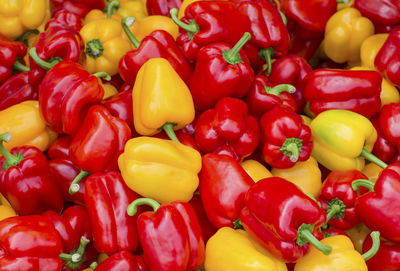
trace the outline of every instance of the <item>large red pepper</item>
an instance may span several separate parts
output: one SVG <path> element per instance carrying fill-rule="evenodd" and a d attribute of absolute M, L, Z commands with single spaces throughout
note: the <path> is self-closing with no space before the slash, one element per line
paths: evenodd
<path fill-rule="evenodd" d="M 364 17 L 366 17 L 374 23 L 382 25 L 393 25 L 400 24 L 400 2 L 396 0 L 354 0 L 354 7 L 358 9 Z"/>
<path fill-rule="evenodd" d="M 366 261 L 368 267 L 368 271 L 396 271 L 400 270 L 400 244 L 389 241 L 381 238 L 379 248 L 377 252 L 373 257 Z M 369 234 L 364 241 L 362 250 L 365 252 L 371 249 L 373 243 L 372 239 Z"/>
<path fill-rule="evenodd" d="M 37 92 L 37 88 L 32 86 L 29 81 L 29 77 L 28 72 L 21 72 L 8 78 L 0 87 L 0 110 L 3 110 L 11 106 L 27 100 L 33 100 L 37 99 L 38 94 Z"/>
<path fill-rule="evenodd" d="M 71 135 L 77 133 L 90 106 L 101 101 L 104 95 L 104 91 L 99 83 L 99 79 L 85 70 L 84 67 L 71 61 L 62 61 L 52 68 L 43 79 L 39 87 L 39 107 L 44 119 L 50 128 L 58 133 L 65 133 Z"/>
<path fill-rule="evenodd" d="M 102 102 L 102 104 L 113 116 L 123 120 L 127 123 L 131 130 L 133 138 L 137 134 L 134 128 L 133 117 L 132 93 L 132 88 L 131 87 L 127 90 L 122 91 L 115 95 L 110 97 Z"/>
<path fill-rule="evenodd" d="M 211 154 L 203 155 L 202 162 L 202 169 L 199 176 L 200 182 L 199 189 L 204 208 L 208 218 L 214 227 L 219 228 L 226 226 L 233 227 L 235 222 L 239 217 L 240 212 L 244 205 L 244 197 L 248 190 L 254 183 L 250 176 L 246 173 L 240 164 L 234 158 L 224 155 Z"/>
<path fill-rule="evenodd" d="M 245 199 L 245 205 L 240 214 L 240 219 L 243 226 L 248 233 L 273 255 L 281 260 L 289 262 L 294 262 L 307 253 L 310 243 L 327 255 L 331 252 L 331 248 L 323 245 L 313 236 L 312 232 L 324 224 L 326 216 L 324 212 L 315 201 L 301 191 L 295 184 L 278 177 L 270 177 L 259 181 L 252 186 L 247 193 Z"/>
<path fill-rule="evenodd" d="M 380 124 L 381 114 L 379 113 L 371 117 L 370 121 L 374 126 L 377 132 L 377 139 L 375 142 L 374 147 L 372 151 L 373 154 L 386 163 L 390 163 L 398 155 L 398 150 L 396 145 L 397 141 L 390 141 L 387 139 L 382 131 Z M 384 114 L 385 120 L 382 116 L 382 122 L 384 126 L 385 132 L 390 135 L 392 130 L 396 131 L 396 127 L 392 125 L 395 124 L 391 121 L 388 122 L 387 120 L 393 117 L 392 113 L 395 113 L 391 109 L 396 108 L 395 104 L 391 104 L 385 107 Z M 400 113 L 400 106 L 399 108 L 399 115 Z M 392 142 L 395 143 L 395 145 L 392 144 Z"/>
<path fill-rule="evenodd" d="M 78 15 L 75 13 L 70 12 L 66 10 L 61 10 L 54 14 L 54 15 L 51 20 L 50 20 L 46 23 L 45 28 L 46 29 L 50 28 L 58 24 L 63 24 L 72 28 L 77 31 L 79 31 L 82 27 L 82 18 Z"/>
<path fill-rule="evenodd" d="M 3 145 L 3 141 L 9 142 L 11 139 L 11 133 L 5 133 L 0 135 L 0 153 L 3 155 L 0 158 L 0 165 L 3 165 L 0 169 L 0 190 L 3 195 L 10 203 L 16 212 L 20 215 L 39 214 L 47 210 L 53 210 L 60 212 L 63 207 L 63 202 L 62 197 L 57 185 L 49 173 L 48 164 L 46 157 L 40 150 L 35 147 L 22 146 L 13 148 L 10 152 L 5 149 Z"/>
<path fill-rule="evenodd" d="M 139 243 L 136 223 L 138 215 L 130 216 L 126 213 L 126 209 L 131 202 L 138 198 L 137 194 L 127 187 L 119 172 L 109 172 L 107 173 L 95 173 L 88 178 L 85 184 L 85 202 L 89 216 L 90 222 L 92 226 L 92 231 L 95 248 L 100 252 L 111 254 L 121 250 L 132 251 L 136 251 L 139 247 Z"/>
<path fill-rule="evenodd" d="M 0 270 L 21 270 L 38 271 L 42 270 L 55 271 L 61 270 L 62 266 L 61 260 L 59 256 L 62 251 L 62 243 L 58 233 L 55 229 L 51 221 L 44 216 L 23 216 L 11 217 L 0 221 Z"/>
<path fill-rule="evenodd" d="M 248 156 L 255 150 L 259 142 L 260 134 L 258 122 L 256 118 L 248 114 L 248 108 L 245 102 L 237 98 L 225 97 L 216 102 L 215 108 L 204 111 L 199 117 L 196 125 L 195 138 L 197 144 L 200 150 L 205 153 L 213 153 L 229 155 L 239 161 Z"/>
<path fill-rule="evenodd" d="M 301 117 L 288 107 L 280 106 L 275 106 L 275 107 L 263 115 L 260 121 L 261 133 L 261 139 L 264 161 L 274 168 L 289 168 L 295 165 L 296 161 L 305 161 L 310 157 L 312 149 L 312 136 L 310 128 L 306 125 L 304 123 Z"/>
<path fill-rule="evenodd" d="M 337 70 L 319 69 L 311 72 L 307 77 L 304 92 L 305 97 L 309 105 L 310 112 L 315 116 L 322 112 L 332 109 L 341 109 L 353 111 L 366 117 L 369 117 L 378 112 L 381 105 L 381 101 L 380 97 L 382 78 L 376 71 Z"/>
<path fill-rule="evenodd" d="M 104 10 L 106 6 L 104 0 L 50 0 L 54 7 L 53 12 L 54 13 L 55 13 L 61 10 L 65 10 L 74 13 L 78 15 L 82 18 L 84 18 L 87 13 L 92 9 L 97 9 Z"/>
<path fill-rule="evenodd" d="M 254 73 L 251 67 L 248 59 L 244 52 L 240 50 L 245 43 L 250 39 L 250 34 L 246 32 L 233 48 L 225 43 L 215 43 L 202 47 L 199 52 L 195 68 L 190 86 L 190 90 L 193 97 L 194 105 L 197 110 L 202 111 L 213 106 L 220 98 L 229 96 L 238 97 L 242 97 L 246 95 L 254 78 Z"/>
<path fill-rule="evenodd" d="M 137 213 L 138 206 L 144 205 L 148 205 L 152 207 L 153 211 L 144 212 L 138 216 L 137 224 L 140 242 L 142 247 L 145 260 L 151 270 L 166 271 L 194 271 L 204 263 L 205 253 L 204 243 L 199 223 L 193 209 L 189 203 L 178 201 L 161 205 L 152 199 L 146 198 L 140 198 L 131 203 L 127 210 L 128 214 L 133 215 Z"/>
<path fill-rule="evenodd" d="M 149 15 L 157 15 L 170 16 L 170 10 L 173 8 L 179 9 L 182 3 L 182 0 L 147 0 L 146 3 L 147 11 Z"/>
<path fill-rule="evenodd" d="M 394 149 L 392 159 L 400 150 L 400 129 L 399 125 L 400 119 L 400 103 L 391 103 L 383 106 L 379 115 L 379 130 L 382 137 L 387 140 L 387 146 L 391 146 Z"/>
<path fill-rule="evenodd" d="M 142 257 L 134 255 L 126 251 L 120 251 L 112 255 L 95 267 L 96 271 L 119 271 L 123 270 L 136 271 L 147 271 L 148 269 L 143 260 Z"/>

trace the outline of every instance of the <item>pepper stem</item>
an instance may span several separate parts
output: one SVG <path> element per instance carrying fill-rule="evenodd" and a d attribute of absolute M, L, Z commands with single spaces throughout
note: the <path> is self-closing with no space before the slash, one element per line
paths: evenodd
<path fill-rule="evenodd" d="M 103 79 L 107 81 L 110 81 L 111 80 L 111 76 L 108 73 L 104 72 L 98 72 L 93 74 L 91 74 L 101 79 Z"/>
<path fill-rule="evenodd" d="M 13 68 L 15 70 L 25 72 L 30 71 L 30 68 L 24 65 L 18 60 L 14 63 Z"/>
<path fill-rule="evenodd" d="M 296 89 L 293 85 L 289 84 L 281 84 L 273 87 L 265 86 L 265 92 L 268 94 L 274 95 L 279 97 L 282 92 L 287 92 L 292 94 L 293 93 L 297 90 Z"/>
<path fill-rule="evenodd" d="M 15 40 L 23 43 L 24 43 L 26 47 L 30 47 L 29 46 L 27 38 L 29 35 L 34 34 L 38 35 L 40 33 L 39 30 L 35 29 L 31 29 L 33 30 L 29 30 L 24 33 L 19 37 Z"/>
<path fill-rule="evenodd" d="M 280 149 L 284 155 L 289 156 L 291 162 L 297 162 L 300 154 L 302 150 L 302 140 L 297 138 L 287 138 L 282 145 L 282 146 Z"/>
<path fill-rule="evenodd" d="M 366 261 L 373 257 L 378 251 L 380 246 L 380 232 L 378 231 L 374 231 L 370 234 L 373 244 L 372 242 L 372 247 L 366 252 L 363 254 L 362 255 L 363 259 Z"/>
<path fill-rule="evenodd" d="M 283 22 L 286 27 L 287 25 L 287 19 L 285 15 L 282 11 L 279 11 L 280 14 Z"/>
<path fill-rule="evenodd" d="M 239 64 L 239 63 L 243 62 L 240 56 L 239 52 L 246 43 L 251 39 L 251 35 L 249 32 L 245 32 L 243 36 L 241 38 L 235 45 L 231 50 L 224 50 L 222 55 L 225 61 L 230 64 L 233 65 Z"/>
<path fill-rule="evenodd" d="M 137 212 L 138 207 L 142 205 L 147 205 L 153 208 L 153 211 L 156 212 L 160 206 L 160 204 L 156 201 L 152 199 L 148 198 L 141 198 L 134 200 L 127 208 L 127 212 L 129 216 L 134 216 Z"/>
<path fill-rule="evenodd" d="M 275 50 L 272 48 L 263 48 L 265 49 L 261 49 L 258 54 L 259 58 L 266 60 L 267 66 L 266 76 L 269 76 L 271 72 L 272 66 L 271 62 L 272 64 L 271 57 L 275 54 Z"/>
<path fill-rule="evenodd" d="M 364 148 L 363 148 L 361 153 L 360 156 L 364 157 L 364 158 L 373 163 L 381 167 L 382 168 L 386 168 L 388 165 L 377 157 L 368 151 Z"/>
<path fill-rule="evenodd" d="M 174 125 L 175 126 L 177 125 L 174 123 L 167 123 L 165 124 L 160 128 L 163 129 L 170 139 L 177 142 L 180 142 L 175 133 L 173 129 Z"/>
<path fill-rule="evenodd" d="M 326 255 L 328 255 L 331 253 L 332 249 L 330 246 L 326 246 L 321 243 L 312 233 L 314 229 L 313 225 L 303 223 L 298 229 L 298 234 L 296 242 L 299 246 L 302 246 L 308 243 L 312 244 L 313 246 L 322 252 Z"/>
<path fill-rule="evenodd" d="M 121 24 L 123 29 L 125 33 L 130 41 L 134 46 L 136 49 L 140 46 L 140 42 L 133 34 L 129 28 L 130 27 L 132 26 L 136 19 L 133 17 L 128 16 L 123 18 L 122 17 Z"/>
<path fill-rule="evenodd" d="M 177 26 L 187 31 L 189 35 L 189 38 L 192 39 L 194 34 L 196 34 L 200 29 L 197 23 L 193 20 L 190 21 L 190 24 L 187 24 L 178 19 L 177 14 L 178 16 L 178 10 L 177 8 L 173 8 L 170 10 L 170 14 L 172 19 Z"/>
<path fill-rule="evenodd" d="M 236 229 L 243 229 L 243 226 L 241 222 L 240 218 L 236 219 L 233 223 L 233 228 Z"/>
<path fill-rule="evenodd" d="M 4 147 L 3 142 L 10 142 L 12 137 L 12 134 L 8 132 L 1 134 L 0 135 L 0 153 L 5 159 L 5 161 L 2 166 L 3 169 L 7 170 L 9 167 L 18 165 L 24 158 L 22 155 L 22 154 L 19 153 L 15 155 L 12 154 Z"/>
<path fill-rule="evenodd" d="M 99 57 L 103 54 L 104 48 L 100 40 L 98 39 L 93 39 L 86 43 L 86 48 L 85 52 L 88 56 L 93 58 L 95 59 Z"/>
<path fill-rule="evenodd" d="M 91 263 L 89 267 L 93 270 L 95 270 L 97 268 L 98 264 L 96 261 L 95 261 Z"/>
<path fill-rule="evenodd" d="M 119 4 L 119 1 L 115 0 L 111 2 L 108 2 L 106 9 L 107 17 L 107 18 L 111 18 L 111 16 L 115 13 L 118 8 Z"/>
<path fill-rule="evenodd" d="M 358 191 L 360 187 L 364 187 L 368 188 L 371 192 L 375 192 L 374 187 L 375 183 L 373 181 L 369 180 L 361 179 L 357 179 L 352 182 L 352 186 L 353 190 Z"/>
<path fill-rule="evenodd" d="M 338 218 L 343 218 L 345 214 L 346 206 L 343 202 L 343 201 L 337 198 L 330 200 L 327 204 L 327 214 L 326 221 L 324 225 L 325 226 L 327 226 L 328 222 L 333 218 L 335 219 Z"/>
<path fill-rule="evenodd" d="M 72 195 L 76 194 L 80 189 L 80 187 L 79 182 L 84 178 L 90 175 L 90 172 L 81 170 L 80 172 L 74 179 L 71 183 L 69 189 L 69 193 Z"/>
<path fill-rule="evenodd" d="M 28 52 L 28 53 L 33 60 L 34 60 L 37 65 L 46 70 L 50 70 L 50 69 L 61 61 L 63 60 L 59 58 L 53 58 L 51 61 L 47 62 L 41 59 L 37 54 L 36 48 L 34 47 L 32 47 Z"/>
<path fill-rule="evenodd" d="M 80 240 L 80 244 L 78 248 L 69 254 L 63 253 L 59 254 L 59 258 L 67 262 L 64 264 L 74 270 L 75 269 L 79 267 L 85 260 L 84 253 L 85 253 L 85 249 L 88 244 L 91 241 L 86 238 L 87 237 L 82 236 Z"/>
<path fill-rule="evenodd" d="M 349 2 L 349 0 L 337 0 L 337 3 L 341 4 L 340 3 L 348 4 Z"/>

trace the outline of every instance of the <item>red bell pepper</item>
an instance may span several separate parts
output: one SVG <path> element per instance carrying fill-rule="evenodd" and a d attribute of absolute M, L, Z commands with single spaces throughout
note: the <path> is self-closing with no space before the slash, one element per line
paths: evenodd
<path fill-rule="evenodd" d="M 233 227 L 235 222 L 239 217 L 240 212 L 244 205 L 244 197 L 248 190 L 254 183 L 250 176 L 246 173 L 239 163 L 234 158 L 224 155 L 219 155 L 210 153 L 203 156 L 202 161 L 202 169 L 199 176 L 200 182 L 199 189 L 204 208 L 205 211 L 209 220 L 214 227 L 219 228 L 226 226 Z"/>
<path fill-rule="evenodd" d="M 195 68 L 190 86 L 190 90 L 192 95 L 195 107 L 198 111 L 203 111 L 213 106 L 220 98 L 229 96 L 238 97 L 242 97 L 246 95 L 254 79 L 254 73 L 250 65 L 249 61 L 244 52 L 240 50 L 245 43 L 250 39 L 250 34 L 246 33 L 233 48 L 225 43 L 215 43 L 202 47 L 199 52 Z"/>
<path fill-rule="evenodd" d="M 179 141 L 179 142 L 200 152 L 201 154 L 201 150 L 200 150 L 198 145 L 194 138 L 194 135 L 189 134 L 184 132 L 181 130 L 177 131 L 175 131 L 175 134 Z M 155 137 L 163 139 L 170 139 L 168 135 L 167 135 L 164 131 L 154 136 Z"/>
<path fill-rule="evenodd" d="M 182 0 L 147 0 L 146 3 L 147 11 L 149 15 L 161 15 L 170 17 L 170 10 L 173 8 L 179 9 L 182 3 Z"/>
<path fill-rule="evenodd" d="M 254 239 L 278 259 L 288 262 L 294 262 L 307 253 L 310 243 L 325 254 L 330 254 L 331 248 L 322 244 L 313 236 L 312 232 L 317 230 L 325 222 L 326 216 L 324 212 L 315 201 L 301 191 L 295 184 L 278 177 L 270 177 L 259 181 L 252 186 L 247 193 L 245 199 L 245 205 L 240 214 L 240 219 L 244 228 L 250 235 Z"/>
<path fill-rule="evenodd" d="M 53 15 L 52 19 L 51 19 L 46 23 L 45 28 L 46 29 L 53 27 L 58 24 L 62 24 L 70 27 L 79 32 L 82 27 L 82 21 L 80 16 L 75 13 L 70 12 L 66 10 L 61 10 L 57 12 L 57 13 Z"/>
<path fill-rule="evenodd" d="M 127 186 L 119 172 L 109 172 L 107 173 L 95 173 L 88 178 L 85 184 L 85 202 L 91 224 L 94 243 L 95 248 L 100 252 L 111 254 L 121 250 L 132 251 L 136 251 L 139 247 L 139 243 L 136 223 L 137 221 L 137 215 L 133 216 L 128 216 L 126 209 L 131 202 L 138 198 L 138 195 Z"/>
<path fill-rule="evenodd" d="M 248 17 L 240 12 L 234 3 L 227 1 L 198 1 L 190 4 L 186 7 L 184 16 L 181 21 L 177 18 L 178 10 L 173 8 L 170 12 L 171 17 L 180 28 L 180 33 L 177 39 L 177 43 L 182 47 L 182 51 L 186 58 L 190 60 L 196 60 L 200 48 L 211 43 L 222 42 L 227 43 L 232 46 L 242 37 L 244 33 L 250 30 L 250 21 Z"/>
<path fill-rule="evenodd" d="M 204 209 L 201 198 L 200 193 L 194 193 L 193 197 L 192 198 L 189 202 L 190 206 L 191 205 L 195 212 L 199 222 L 201 229 L 204 242 L 207 243 L 208 239 L 215 234 L 217 230 L 210 222 L 207 217 L 207 215 Z"/>
<path fill-rule="evenodd" d="M 224 97 L 217 102 L 215 108 L 204 111 L 199 117 L 196 125 L 195 138 L 197 144 L 200 150 L 205 153 L 227 154 L 239 161 L 248 156 L 255 150 L 258 145 L 260 136 L 258 121 L 255 117 L 249 115 L 247 104 L 238 98 Z"/>
<path fill-rule="evenodd" d="M 68 136 L 60 136 L 51 144 L 47 150 L 47 156 L 49 160 L 58 159 L 69 159 L 69 148 L 72 142 L 73 138 L 74 137 Z"/>
<path fill-rule="evenodd" d="M 25 146 L 12 148 L 11 152 L 7 151 L 3 145 L 3 141 L 9 142 L 11 139 L 11 133 L 5 133 L 0 135 L 0 153 L 3 155 L 0 158 L 0 165 L 3 165 L 0 169 L 0 191 L 3 195 L 10 203 L 16 212 L 20 215 L 39 214 L 47 210 L 53 210 L 60 212 L 63 208 L 63 202 L 61 194 L 55 182 L 51 177 L 49 172 L 47 159 L 43 153 L 35 147 Z"/>
<path fill-rule="evenodd" d="M 312 138 L 311 129 L 303 122 L 302 118 L 289 108 L 282 106 L 275 106 L 275 107 L 263 115 L 260 121 L 261 133 L 261 143 L 264 161 L 271 166 L 277 168 L 289 168 L 295 165 L 296 161 L 305 161 L 310 157 L 312 149 Z"/>
<path fill-rule="evenodd" d="M 372 152 L 373 154 L 386 163 L 391 163 L 395 157 L 398 153 L 396 145 L 394 145 L 388 140 L 387 140 L 382 131 L 380 124 L 381 114 L 379 113 L 371 117 L 370 121 L 374 126 L 377 132 L 377 139 L 375 142 Z M 393 125 L 390 125 L 390 122 L 386 122 L 383 118 L 382 120 L 387 126 L 384 126 L 385 130 L 390 134 L 391 129 L 393 129 Z M 385 109 L 384 113 L 385 111 L 386 120 L 390 119 L 390 114 L 394 111 L 388 110 L 392 106 L 385 107 L 384 105 Z M 395 104 L 390 104 L 393 105 Z"/>
<path fill-rule="evenodd" d="M 59 256 L 62 251 L 62 243 L 59 234 L 55 229 L 51 221 L 44 217 L 35 215 L 36 216 L 21 216 L 11 217 L 0 221 L 0 270 L 28 270 L 37 271 L 41 270 L 56 271 L 61 270 L 62 266 L 61 260 Z"/>
<path fill-rule="evenodd" d="M 27 100 L 36 100 L 38 96 L 37 88 L 32 86 L 29 82 L 29 77 L 28 72 L 21 72 L 8 78 L 0 87 L 0 110 L 3 110 L 11 106 Z"/>
<path fill-rule="evenodd" d="M 277 105 L 282 105 L 290 107 L 293 111 L 297 111 L 297 106 L 296 102 L 290 94 L 296 92 L 296 88 L 289 84 L 283 84 L 275 85 L 270 82 L 266 76 L 262 75 L 256 75 L 252 85 L 246 97 L 246 101 L 249 108 L 249 113 L 257 118 L 261 118 L 262 115 Z"/>
<path fill-rule="evenodd" d="M 385 25 L 394 25 L 400 23 L 400 2 L 396 0 L 354 0 L 354 7 L 360 11 L 363 16 L 368 18 L 374 23 Z"/>
<path fill-rule="evenodd" d="M 304 92 L 305 97 L 309 105 L 310 112 L 315 116 L 322 112 L 332 109 L 341 109 L 353 111 L 367 117 L 371 116 L 379 111 L 381 104 L 380 94 L 381 90 L 382 77 L 375 71 L 338 70 L 320 69 L 312 71 L 307 77 Z"/>
<path fill-rule="evenodd" d="M 291 28 L 289 31 L 290 37 L 289 54 L 293 54 L 298 56 L 299 57 L 303 58 L 308 61 L 309 60 L 314 56 L 320 46 L 321 43 L 324 37 L 324 33 L 322 31 L 321 34 L 314 37 L 302 37 L 300 32 L 296 31 L 297 29 L 292 30 Z"/>
<path fill-rule="evenodd" d="M 399 127 L 400 115 L 400 103 L 391 103 L 383 106 L 379 115 L 379 131 L 383 138 L 387 140 L 387 145 L 394 147 L 393 156 L 395 156 L 399 152 L 400 148 L 400 131 Z"/>
<path fill-rule="evenodd" d="M 377 252 L 373 257 L 366 261 L 367 266 L 369 271 L 398 271 L 400 268 L 400 244 L 389 241 L 381 238 L 380 242 L 380 246 Z M 373 242 L 372 243 L 372 239 L 369 234 L 364 241 L 362 251 L 365 252 L 369 250 L 372 246 Z"/>
<path fill-rule="evenodd" d="M 137 134 L 134 128 L 133 117 L 132 93 L 132 86 L 128 90 L 124 90 L 113 96 L 105 100 L 103 100 L 102 104 L 113 116 L 123 120 L 127 123 L 130 128 L 132 133 L 132 138 L 139 134 Z"/>
<path fill-rule="evenodd" d="M 132 85 L 135 83 L 136 75 L 143 64 L 151 58 L 166 58 L 172 66 L 186 84 L 189 84 L 192 76 L 193 69 L 191 65 L 182 53 L 171 34 L 163 30 L 157 30 L 152 32 L 141 41 L 137 40 L 129 29 L 130 24 L 133 23 L 132 17 L 126 17 L 122 19 L 122 27 L 136 49 L 127 52 L 121 59 L 119 63 L 119 71 L 121 76 L 128 84 Z"/>
<path fill-rule="evenodd" d="M 95 270 L 100 271 L 118 271 L 122 270 L 137 271 L 146 271 L 148 270 L 140 256 L 137 256 L 130 253 L 126 251 L 122 251 L 115 253 L 95 267 Z"/>
<path fill-rule="evenodd" d="M 90 106 L 101 101 L 104 95 L 104 91 L 99 82 L 98 78 L 85 70 L 84 67 L 71 61 L 62 61 L 53 67 L 45 76 L 39 87 L 39 107 L 44 119 L 50 128 L 60 134 L 64 133 L 73 135 L 77 133 Z"/>
<path fill-rule="evenodd" d="M 197 219 L 196 214 L 190 204 L 182 201 L 176 201 L 169 204 L 165 204 L 161 205 L 152 199 L 146 198 L 140 198 L 131 203 L 127 209 L 128 215 L 136 215 L 138 206 L 145 205 L 151 206 L 153 211 L 144 212 L 140 214 L 137 220 L 137 224 L 140 242 L 142 246 L 144 257 L 150 269 L 162 271 L 166 270 L 175 271 L 194 271 L 204 263 L 205 253 L 204 243 L 199 223 Z"/>
<path fill-rule="evenodd" d="M 92 9 L 97 9 L 104 10 L 106 6 L 104 0 L 50 0 L 54 7 L 53 12 L 54 13 L 55 13 L 61 10 L 65 10 L 74 13 L 78 15 L 82 18 L 85 17 L 88 12 Z"/>

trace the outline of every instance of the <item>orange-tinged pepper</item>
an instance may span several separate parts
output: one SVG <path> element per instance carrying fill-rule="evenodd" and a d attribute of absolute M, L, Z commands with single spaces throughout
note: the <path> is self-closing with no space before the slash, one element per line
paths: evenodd
<path fill-rule="evenodd" d="M 14 209 L 9 206 L 4 205 L 0 205 L 0 221 L 2 220 L 10 217 L 17 216 L 16 211 L 15 213 Z"/>
<path fill-rule="evenodd" d="M 262 179 L 266 178 L 273 177 L 272 173 L 264 166 L 259 162 L 255 160 L 247 160 L 240 163 L 243 168 L 247 173 L 254 181 L 255 182 L 257 182 Z"/>
<path fill-rule="evenodd" d="M 158 15 L 152 15 L 145 18 L 141 20 L 136 20 L 130 28 L 134 36 L 140 41 L 145 37 L 155 30 L 163 30 L 169 33 L 176 39 L 179 33 L 179 27 L 174 23 L 172 19 L 166 16 Z"/>
<path fill-rule="evenodd" d="M 106 84 L 100 83 L 102 86 L 104 90 L 104 94 L 103 99 L 104 100 L 108 98 L 117 94 L 118 94 L 118 90 L 112 85 L 110 84 Z"/>
<path fill-rule="evenodd" d="M 361 46 L 360 50 L 361 64 L 362 66 L 370 68 L 376 70 L 374 63 L 375 59 L 376 56 L 386 40 L 389 35 L 390 34 L 384 33 L 380 33 L 382 34 L 377 34 L 370 36 L 364 40 L 364 41 Z"/>
<path fill-rule="evenodd" d="M 302 115 L 299 116 L 303 119 L 304 124 L 306 124 L 307 126 L 311 126 L 310 125 L 312 121 L 312 120 L 311 118 L 307 116 L 302 114 Z"/>
<path fill-rule="evenodd" d="M 350 237 L 352 240 L 356 250 L 361 253 L 362 251 L 362 247 L 365 239 L 371 232 L 364 224 L 360 224 L 348 230 L 346 230 L 346 232 Z"/>
<path fill-rule="evenodd" d="M 376 181 L 383 170 L 384 169 L 374 163 L 370 163 L 366 165 L 362 171 L 362 173 L 366 175 L 368 178 L 370 180 L 374 182 L 376 182 Z"/>

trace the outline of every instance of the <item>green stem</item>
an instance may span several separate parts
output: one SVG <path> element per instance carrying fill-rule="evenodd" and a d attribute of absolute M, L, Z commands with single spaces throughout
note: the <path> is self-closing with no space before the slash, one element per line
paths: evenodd
<path fill-rule="evenodd" d="M 299 227 L 298 232 L 298 236 L 296 242 L 299 246 L 302 246 L 308 243 L 312 244 L 313 246 L 322 252 L 326 255 L 328 255 L 331 253 L 332 249 L 330 246 L 326 246 L 321 243 L 312 233 L 313 229 L 313 226 L 308 224 L 303 224 Z"/>
<path fill-rule="evenodd" d="M 80 172 L 74 179 L 70 185 L 69 190 L 69 192 L 72 196 L 80 190 L 80 187 L 79 182 L 86 177 L 90 175 L 90 172 L 81 170 Z"/>
<path fill-rule="evenodd" d="M 349 2 L 349 0 L 337 0 L 337 3 L 341 4 L 340 3 L 348 4 Z"/>
<path fill-rule="evenodd" d="M 6 133 L 0 134 L 0 153 L 5 159 L 5 161 L 2 166 L 3 169 L 7 170 L 9 167 L 18 165 L 24 158 L 20 153 L 16 155 L 11 154 L 4 146 L 3 143 L 4 141 L 8 143 L 9 142 L 11 141 L 12 135 L 11 133 L 7 132 Z"/>
<path fill-rule="evenodd" d="M 241 222 L 240 218 L 239 218 L 233 222 L 233 228 L 236 229 L 243 229 L 243 226 Z"/>
<path fill-rule="evenodd" d="M 267 64 L 267 68 L 266 75 L 269 76 L 271 72 L 272 66 L 271 62 L 272 64 L 271 57 L 275 54 L 275 50 L 272 48 L 265 48 L 267 49 L 262 49 L 260 50 L 258 55 L 259 57 L 260 58 L 265 60 Z"/>
<path fill-rule="evenodd" d="M 98 39 L 93 39 L 86 43 L 86 48 L 85 52 L 88 56 L 93 58 L 95 59 L 99 57 L 103 54 L 104 48 L 100 40 Z"/>
<path fill-rule="evenodd" d="M 271 94 L 279 97 L 282 92 L 287 92 L 292 94 L 293 93 L 297 90 L 296 89 L 293 85 L 289 84 L 281 84 L 274 87 L 265 86 L 265 91 L 267 94 Z"/>
<path fill-rule="evenodd" d="M 24 65 L 18 60 L 14 63 L 13 68 L 15 70 L 25 72 L 30 71 L 30 68 Z"/>
<path fill-rule="evenodd" d="M 95 270 L 97 268 L 98 264 L 96 261 L 95 261 L 91 263 L 89 267 L 93 270 Z"/>
<path fill-rule="evenodd" d="M 284 155 L 289 156 L 291 162 L 297 162 L 299 157 L 299 155 L 302 149 L 302 140 L 297 138 L 287 138 L 280 149 Z"/>
<path fill-rule="evenodd" d="M 110 81 L 111 80 L 111 76 L 108 73 L 104 72 L 98 72 L 93 74 L 91 74 L 101 79 L 103 79 L 107 81 Z"/>
<path fill-rule="evenodd" d="M 34 34 L 38 35 L 40 33 L 39 30 L 35 29 L 31 29 L 33 30 L 29 30 L 24 33 L 18 38 L 15 40 L 23 43 L 24 43 L 26 47 L 30 47 L 29 46 L 27 38 L 29 35 Z"/>
<path fill-rule="evenodd" d="M 106 10 L 107 16 L 107 18 L 111 18 L 114 13 L 115 13 L 118 8 L 119 4 L 119 1 L 115 0 L 113 1 L 108 3 L 107 6 Z"/>
<path fill-rule="evenodd" d="M 172 19 L 177 26 L 189 32 L 189 36 L 193 37 L 194 34 L 198 32 L 200 28 L 199 28 L 198 24 L 193 21 L 195 20 L 192 20 L 190 24 L 187 24 L 178 19 L 177 14 L 178 16 L 178 10 L 177 8 L 173 8 L 170 10 L 170 14 Z"/>
<path fill-rule="evenodd" d="M 134 216 L 137 212 L 138 207 L 142 205 L 147 205 L 153 208 L 153 211 L 156 212 L 160 206 L 160 204 L 156 201 L 152 199 L 148 198 L 141 198 L 134 200 L 127 208 L 127 212 L 129 216 Z"/>
<path fill-rule="evenodd" d="M 80 244 L 78 248 L 69 254 L 63 253 L 59 254 L 59 258 L 67 262 L 64 264 L 74 270 L 75 269 L 79 267 L 85 261 L 85 257 L 84 256 L 86 246 L 87 246 L 90 241 L 86 237 L 82 236 L 80 240 Z"/>
<path fill-rule="evenodd" d="M 321 203 L 314 197 L 315 196 L 310 193 L 305 194 L 318 204 L 318 205 L 321 209 Z"/>
<path fill-rule="evenodd" d="M 307 102 L 305 107 L 304 109 L 304 113 L 309 117 L 312 119 L 316 118 L 315 117 L 313 113 L 311 112 L 310 108 L 310 104 L 311 103 Z"/>
<path fill-rule="evenodd" d="M 364 179 L 357 179 L 352 182 L 352 186 L 353 190 L 358 191 L 360 187 L 364 187 L 368 188 L 371 192 L 374 192 L 374 187 L 375 183 L 373 181 Z"/>
<path fill-rule="evenodd" d="M 337 198 L 330 200 L 327 204 L 327 216 L 326 221 L 324 225 L 324 227 L 327 226 L 330 219 L 335 218 L 333 219 L 339 218 L 343 218 L 345 214 L 346 206 L 343 202 L 343 201 Z"/>
<path fill-rule="evenodd" d="M 368 151 L 364 148 L 363 148 L 361 153 L 360 156 L 364 157 L 364 158 L 373 163 L 381 167 L 382 168 L 386 168 L 388 165 L 377 157 Z"/>
<path fill-rule="evenodd" d="M 371 258 L 378 252 L 380 245 L 380 232 L 378 231 L 374 231 L 370 233 L 373 244 L 372 243 L 372 247 L 368 251 L 361 255 L 365 261 L 367 261 Z"/>
<path fill-rule="evenodd" d="M 180 142 L 175 133 L 173 129 L 173 127 L 177 124 L 173 123 L 167 123 L 163 125 L 162 128 L 171 140 L 178 142 Z"/>
<path fill-rule="evenodd" d="M 282 11 L 279 11 L 283 22 L 286 27 L 287 25 L 287 19 L 285 15 Z"/>
<path fill-rule="evenodd" d="M 251 35 L 249 32 L 245 32 L 243 36 L 241 38 L 234 46 L 231 50 L 224 50 L 223 53 L 223 57 L 226 62 L 232 65 L 238 64 L 242 62 L 243 62 L 240 56 L 239 52 L 246 43 L 251 39 Z"/>
<path fill-rule="evenodd" d="M 35 62 L 37 65 L 46 70 L 50 70 L 50 69 L 61 61 L 59 58 L 55 58 L 52 60 L 48 62 L 45 61 L 38 57 L 36 49 L 35 47 L 32 47 L 29 51 L 28 53 Z"/>
<path fill-rule="evenodd" d="M 134 46 L 136 49 L 140 46 L 140 42 L 133 34 L 129 28 L 130 27 L 132 26 L 135 21 L 135 18 L 133 17 L 125 17 L 121 20 L 121 24 L 124 31 L 128 38 Z"/>

